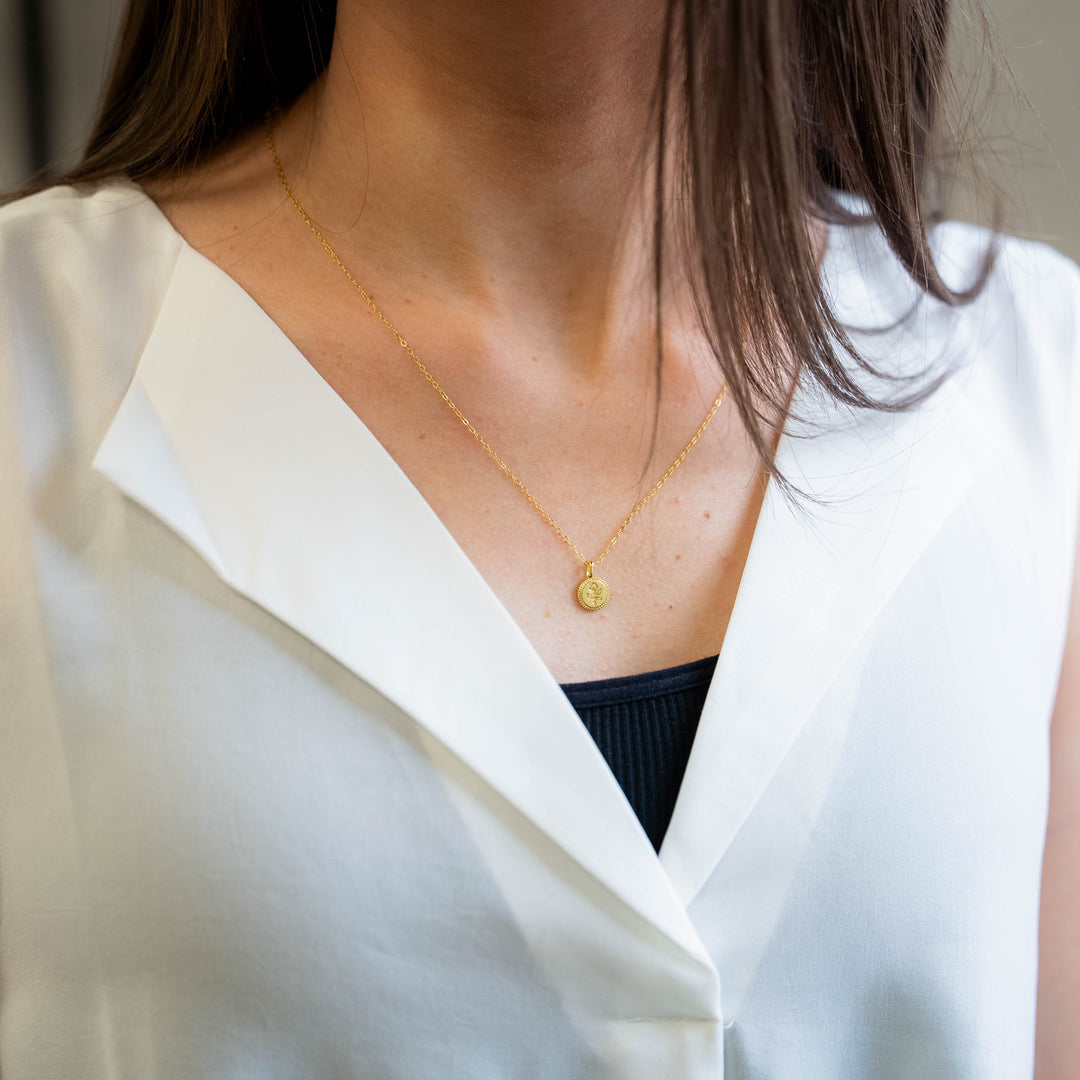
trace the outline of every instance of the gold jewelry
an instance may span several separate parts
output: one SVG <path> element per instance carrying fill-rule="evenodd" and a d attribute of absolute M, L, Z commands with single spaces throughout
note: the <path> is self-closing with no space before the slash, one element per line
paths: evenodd
<path fill-rule="evenodd" d="M 550 527 L 574 553 L 584 567 L 585 575 L 577 588 L 578 603 L 585 611 L 596 611 L 608 604 L 611 593 L 608 583 L 593 572 L 612 549 L 631 521 L 681 463 L 704 431 L 726 395 L 727 381 L 699 427 L 680 454 L 659 480 L 638 502 L 624 519 L 618 530 L 598 557 L 592 560 L 585 557 L 522 482 L 510 469 L 447 395 L 417 355 L 347 268 L 299 202 L 286 177 L 276 149 L 273 133 L 273 109 L 265 115 L 266 137 L 279 179 L 291 203 L 338 267 L 397 341 L 400 347 L 407 352 L 428 381 L 457 417 L 487 452 L 505 475 L 517 486 Z"/>

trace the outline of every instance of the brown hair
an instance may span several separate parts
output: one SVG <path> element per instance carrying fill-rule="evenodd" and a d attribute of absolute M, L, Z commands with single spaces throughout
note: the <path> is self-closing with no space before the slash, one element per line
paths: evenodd
<path fill-rule="evenodd" d="M 669 87 L 679 86 L 680 183 L 688 210 L 684 241 L 694 273 L 697 313 L 754 445 L 785 495 L 806 496 L 775 468 L 766 429 L 787 408 L 787 394 L 799 364 L 831 397 L 855 407 L 898 412 L 917 406 L 940 387 L 950 370 L 896 401 L 873 398 L 851 377 L 842 353 L 871 374 L 894 380 L 861 358 L 827 301 L 805 225 L 807 215 L 838 225 L 856 220 L 835 192 L 859 195 L 921 293 L 951 306 L 966 303 L 979 294 L 996 254 L 992 243 L 969 288 L 957 292 L 943 282 L 931 253 L 928 231 L 943 218 L 942 192 L 957 155 L 941 136 L 950 0 L 668 0 L 653 111 L 662 147 L 674 124 Z M 129 0 L 111 73 L 86 152 L 76 167 L 50 183 L 93 181 L 124 174 L 137 181 L 190 167 L 217 146 L 262 119 L 270 105 L 289 103 L 322 71 L 329 57 L 336 9 L 335 0 Z M 653 262 L 657 298 L 661 287 L 664 195 L 658 158 Z M 662 369 L 657 302 L 657 380 Z"/>

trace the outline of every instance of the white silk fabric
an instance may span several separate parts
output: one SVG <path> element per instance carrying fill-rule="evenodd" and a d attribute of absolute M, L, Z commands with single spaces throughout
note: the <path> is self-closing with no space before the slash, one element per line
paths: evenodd
<path fill-rule="evenodd" d="M 819 426 L 784 430 L 779 465 L 830 504 L 798 512 L 770 484 L 669 831 L 657 855 L 568 700 L 517 624 L 388 452 L 238 284 L 188 245 L 137 185 L 125 181 L 46 191 L 0 210 L 0 1067 L 8 1080 L 1030 1080 L 1033 1059 L 1039 883 L 1048 794 L 1048 727 L 1063 650 L 1080 493 L 1080 271 L 1045 245 L 1008 239 L 982 297 L 964 308 L 922 301 L 872 225 L 833 226 L 822 274 L 861 351 L 894 372 L 950 363 L 956 371 L 924 406 L 907 413 L 847 411 L 800 384 L 794 413 Z M 934 233 L 942 269 L 962 284 L 989 237 L 974 227 L 949 223 Z"/>

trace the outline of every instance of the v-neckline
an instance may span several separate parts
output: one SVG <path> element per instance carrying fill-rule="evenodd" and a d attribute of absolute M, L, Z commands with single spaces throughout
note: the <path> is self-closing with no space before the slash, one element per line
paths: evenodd
<path fill-rule="evenodd" d="M 144 191 L 133 184 L 148 214 L 140 226 L 161 231 L 163 258 L 175 258 L 174 271 L 126 392 L 92 465 L 186 539 L 225 582 L 331 654 L 417 722 L 639 918 L 707 972 L 713 967 L 685 911 L 748 817 L 792 744 L 863 639 L 881 608 L 974 477 L 961 444 L 963 413 L 911 441 L 922 414 L 871 420 L 803 442 L 785 425 L 777 447 L 777 462 L 793 479 L 848 501 L 807 525 L 769 480 L 675 810 L 659 858 L 556 679 L 504 605 L 389 452 L 237 281 L 188 244 Z M 833 267 L 831 242 L 823 271 L 864 277 L 858 256 Z M 793 416 L 813 416 L 801 381 L 792 402 Z M 917 354 L 920 344 L 907 336 L 898 347 Z"/>
<path fill-rule="evenodd" d="M 267 323 L 338 402 L 355 417 L 356 422 L 398 472 L 415 497 L 427 505 L 461 557 L 467 560 L 498 600 L 506 616 L 530 642 L 530 646 L 539 658 L 539 649 L 478 567 L 457 537 L 441 518 L 417 484 L 370 426 L 322 371 L 296 344 L 277 319 L 227 270 L 197 248 L 177 228 L 149 193 L 136 180 L 123 180 L 158 218 L 173 240 L 191 258 L 205 263 L 208 270 L 224 278 L 261 312 Z M 722 649 L 742 584 L 742 576 L 762 518 L 775 495 L 773 478 L 765 474 L 764 488 L 757 501 L 749 543 L 739 553 L 741 566 L 720 645 Z M 809 401 L 801 368 L 791 388 L 788 409 L 796 415 L 798 409 L 808 408 Z M 790 439 L 789 424 L 786 419 L 774 445 L 777 464 L 781 462 L 786 441 Z M 830 228 L 820 268 L 824 274 L 832 250 L 834 233 Z M 541 658 L 555 686 L 572 680 L 558 678 L 547 662 Z M 761 474 L 757 472 L 752 483 L 757 484 Z"/>

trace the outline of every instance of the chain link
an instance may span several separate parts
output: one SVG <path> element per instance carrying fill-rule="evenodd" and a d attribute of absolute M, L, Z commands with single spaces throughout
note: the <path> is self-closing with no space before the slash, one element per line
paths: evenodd
<path fill-rule="evenodd" d="M 525 485 L 506 464 L 446 393 L 419 357 L 345 265 L 300 203 L 287 179 L 275 145 L 273 115 L 271 111 L 266 118 L 266 137 L 279 180 L 292 204 L 334 262 L 395 339 L 400 347 L 409 355 L 430 384 L 503 472 L 518 488 L 551 528 L 584 565 L 591 562 L 597 567 L 612 549 L 632 520 L 651 499 L 681 463 L 698 440 L 722 402 L 728 389 L 726 382 L 700 425 L 680 454 L 652 488 L 643 496 L 623 520 L 618 530 L 598 557 L 591 560 L 584 555 Z"/>

